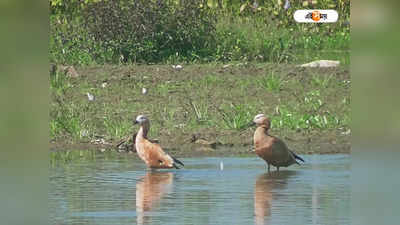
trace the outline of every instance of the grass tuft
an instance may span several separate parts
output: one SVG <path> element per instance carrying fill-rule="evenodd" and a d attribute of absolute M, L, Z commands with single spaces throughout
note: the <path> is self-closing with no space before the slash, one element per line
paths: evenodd
<path fill-rule="evenodd" d="M 220 109 L 219 110 L 221 117 L 222 115 L 223 127 L 226 129 L 242 130 L 242 129 L 246 128 L 248 124 L 252 121 L 252 117 L 254 116 L 254 113 L 250 111 L 251 109 L 252 108 L 247 105 L 243 104 L 232 104 L 228 105 L 225 105 Z"/>
<path fill-rule="evenodd" d="M 274 92 L 279 92 L 281 89 L 283 85 L 283 80 L 278 76 L 273 73 L 270 74 L 260 79 L 259 82 L 263 88 L 269 91 Z"/>

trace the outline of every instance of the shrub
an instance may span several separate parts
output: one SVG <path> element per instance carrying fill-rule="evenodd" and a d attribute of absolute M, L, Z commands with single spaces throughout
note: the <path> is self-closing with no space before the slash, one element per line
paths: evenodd
<path fill-rule="evenodd" d="M 169 58 L 178 57 L 189 60 L 206 56 L 210 54 L 209 50 L 214 42 L 215 18 L 209 11 L 198 7 L 200 1 L 196 0 L 187 1 L 182 5 L 178 5 L 173 1 L 154 1 L 138 0 L 134 1 L 124 0 L 117 1 L 105 1 L 91 2 L 82 9 L 80 15 L 73 20 L 67 21 L 53 18 L 52 25 L 52 37 L 51 44 L 54 50 L 50 53 L 54 56 L 54 61 L 64 58 L 79 64 L 85 64 L 94 61 L 101 63 L 110 62 L 114 63 L 123 62 L 158 62 Z"/>
<path fill-rule="evenodd" d="M 136 62 L 141 63 L 157 63 L 228 61 L 253 61 L 286 63 L 291 62 L 301 62 L 323 58 L 340 59 L 345 63 L 349 63 L 350 28 L 349 24 L 350 8 L 350 0 L 323 0 L 307 5 L 303 4 L 309 1 L 291 1 L 292 7 L 285 11 L 281 5 L 274 1 L 261 1 L 257 10 L 253 10 L 249 1 L 218 1 L 223 8 L 217 8 L 216 2 L 208 1 L 209 5 L 204 5 L 205 0 L 188 0 L 182 1 L 168 0 L 50 0 L 51 12 L 50 58 L 52 62 L 65 64 L 122 63 Z M 335 9 L 340 13 L 339 21 L 334 24 L 299 24 L 294 21 L 292 15 L 296 9 L 313 8 Z M 245 5 L 244 10 L 239 10 Z"/>

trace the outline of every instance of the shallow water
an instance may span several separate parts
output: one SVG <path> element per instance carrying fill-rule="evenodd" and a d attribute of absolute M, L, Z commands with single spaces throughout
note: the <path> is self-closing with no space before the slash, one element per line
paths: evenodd
<path fill-rule="evenodd" d="M 263 161 L 256 157 L 246 158 L 182 158 L 186 169 L 157 172 L 146 170 L 144 164 L 133 157 L 107 160 L 100 157 L 89 161 L 78 161 L 54 165 L 50 171 L 50 180 L 49 203 L 51 224 L 218 224 L 350 224 L 350 155 L 305 155 L 306 164 L 282 168 L 280 172 L 266 173 Z"/>

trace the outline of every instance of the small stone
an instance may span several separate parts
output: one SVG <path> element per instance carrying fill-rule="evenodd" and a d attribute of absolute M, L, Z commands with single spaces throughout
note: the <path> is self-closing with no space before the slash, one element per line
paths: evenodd
<path fill-rule="evenodd" d="M 317 60 L 312 62 L 300 65 L 300 67 L 306 67 L 317 68 L 315 67 L 321 68 L 338 67 L 340 65 L 340 61 L 328 60 Z"/>
<path fill-rule="evenodd" d="M 183 66 L 181 65 L 172 65 L 173 68 L 177 70 L 179 70 L 183 69 Z"/>
<path fill-rule="evenodd" d="M 199 139 L 195 141 L 196 144 L 205 145 L 211 145 L 211 142 L 208 141 L 203 139 Z"/>
<path fill-rule="evenodd" d="M 216 149 L 217 144 L 216 142 L 212 142 L 202 139 L 198 139 L 195 141 L 195 145 L 196 144 L 202 145 L 210 147 L 214 149 Z"/>
<path fill-rule="evenodd" d="M 94 101 L 95 99 L 94 95 L 91 94 L 87 92 L 88 93 L 86 93 L 89 101 Z"/>
<path fill-rule="evenodd" d="M 142 93 L 143 95 L 147 94 L 147 89 L 146 88 L 142 88 Z"/>

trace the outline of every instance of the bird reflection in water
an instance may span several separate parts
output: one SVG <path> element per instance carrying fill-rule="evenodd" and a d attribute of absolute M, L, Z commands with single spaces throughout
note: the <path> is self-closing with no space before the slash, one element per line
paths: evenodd
<path fill-rule="evenodd" d="M 278 190 L 286 188 L 287 184 L 287 179 L 291 176 L 295 175 L 296 171 L 274 171 L 269 173 L 265 173 L 258 176 L 255 184 L 254 197 L 254 206 L 255 224 L 257 225 L 268 224 L 268 219 L 271 214 L 271 203 L 274 198 L 277 198 L 274 195 Z"/>
<path fill-rule="evenodd" d="M 136 185 L 136 204 L 137 220 L 137 224 L 144 224 L 148 223 L 149 218 L 145 216 L 145 213 L 151 211 L 155 207 L 159 205 L 160 201 L 166 193 L 168 193 L 172 190 L 173 184 L 173 180 L 174 174 L 171 172 L 160 172 L 148 171 L 144 177 L 142 177 Z"/>

